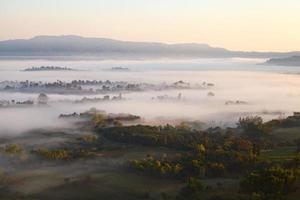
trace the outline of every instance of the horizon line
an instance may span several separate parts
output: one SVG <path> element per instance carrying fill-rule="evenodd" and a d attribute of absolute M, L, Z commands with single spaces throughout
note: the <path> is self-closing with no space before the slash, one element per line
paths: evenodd
<path fill-rule="evenodd" d="M 255 51 L 257 50 L 234 50 L 224 47 L 217 46 L 213 46 L 208 43 L 202 42 L 173 42 L 153 41 L 144 41 L 146 40 L 141 41 L 127 40 L 112 38 L 108 37 L 94 36 L 84 36 L 73 34 L 66 34 L 54 35 L 42 34 L 44 35 L 39 35 L 23 38 L 16 38 L 0 40 L 0 42 L 12 41 L 19 40 L 29 40 L 34 39 L 40 37 L 76 37 L 86 39 L 104 39 L 122 42 L 142 43 L 156 44 L 175 45 L 185 45 L 183 44 L 190 45 L 206 45 L 212 48 L 218 48 L 223 49 L 234 52 L 262 53 L 287 53 L 300 52 L 300 50 L 280 51 L 275 51 L 269 50 L 265 51 L 261 50 Z"/>

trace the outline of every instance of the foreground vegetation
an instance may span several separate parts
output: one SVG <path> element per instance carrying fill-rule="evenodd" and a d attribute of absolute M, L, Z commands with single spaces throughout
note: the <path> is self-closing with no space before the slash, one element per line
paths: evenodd
<path fill-rule="evenodd" d="M 202 129 L 185 122 L 178 125 L 150 126 L 137 124 L 139 117 L 131 115 L 109 115 L 104 112 L 91 109 L 90 111 L 76 115 L 65 115 L 61 120 L 71 120 L 74 116 L 74 130 L 37 130 L 11 138 L 3 138 L 0 153 L 2 159 L 1 198 L 6 199 L 59 199 L 62 195 L 66 199 L 154 199 L 229 200 L 297 200 L 300 192 L 300 136 L 295 131 L 300 129 L 300 118 L 298 114 L 282 119 L 265 122 L 259 117 L 246 117 L 239 120 L 236 128 L 226 128 L 214 127 L 207 129 Z M 285 137 L 281 134 L 289 133 L 289 129 L 293 131 L 292 137 Z"/>

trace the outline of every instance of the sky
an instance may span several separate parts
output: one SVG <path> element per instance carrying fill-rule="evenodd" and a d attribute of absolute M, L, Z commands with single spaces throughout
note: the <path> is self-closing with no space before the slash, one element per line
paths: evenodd
<path fill-rule="evenodd" d="M 287 51 L 300 50 L 300 0 L 295 0 L 0 0 L 0 40 L 30 38 L 39 35 L 78 35 L 88 37 L 103 37 L 131 41 L 141 41 L 175 43 L 206 43 L 214 46 L 227 48 L 233 50 L 262 51 Z"/>

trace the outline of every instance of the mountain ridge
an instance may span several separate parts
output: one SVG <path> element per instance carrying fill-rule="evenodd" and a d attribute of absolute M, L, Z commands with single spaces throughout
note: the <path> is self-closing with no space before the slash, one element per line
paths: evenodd
<path fill-rule="evenodd" d="M 52 35 L 42 35 L 27 39 L 19 39 L 0 41 L 0 58 L 11 57 L 36 57 L 40 58 L 49 57 L 65 57 L 69 58 L 78 56 L 83 57 L 90 57 L 104 59 L 124 58 L 135 59 L 158 58 L 219 58 L 234 57 L 259 58 L 284 57 L 300 55 L 300 52 L 260 52 L 232 51 L 225 48 L 213 47 L 207 44 L 197 43 L 182 43 L 170 44 L 158 42 L 137 42 L 117 40 L 116 39 L 89 37 L 85 37 L 74 35 L 50 36 Z"/>

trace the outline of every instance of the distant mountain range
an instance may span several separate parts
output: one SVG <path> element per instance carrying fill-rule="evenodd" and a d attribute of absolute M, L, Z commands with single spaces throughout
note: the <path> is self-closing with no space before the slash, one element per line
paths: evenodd
<path fill-rule="evenodd" d="M 68 59 L 143 59 L 170 58 L 174 59 L 187 58 L 223 58 L 234 57 L 257 58 L 286 57 L 291 56 L 300 55 L 300 52 L 288 52 L 284 53 L 274 52 L 254 52 L 232 51 L 222 48 L 212 47 L 206 44 L 187 43 L 179 44 L 152 43 L 148 42 L 134 42 L 124 41 L 102 38 L 88 38 L 70 35 L 68 36 L 38 36 L 31 39 L 23 39 L 0 41 L 0 59 L 15 58 L 27 58 Z"/>

